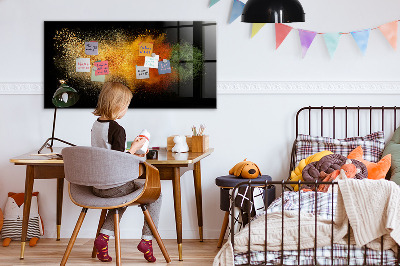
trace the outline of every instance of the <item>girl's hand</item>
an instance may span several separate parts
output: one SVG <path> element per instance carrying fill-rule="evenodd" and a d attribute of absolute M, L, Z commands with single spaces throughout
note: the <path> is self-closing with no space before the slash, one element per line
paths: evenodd
<path fill-rule="evenodd" d="M 129 151 L 131 154 L 135 154 L 136 152 L 137 151 L 144 145 L 147 140 L 144 138 L 142 138 L 136 137 L 134 141 L 132 142 L 131 147 L 129 150 Z"/>
<path fill-rule="evenodd" d="M 137 153 L 133 154 L 139 157 L 145 157 L 149 151 L 149 150 L 148 148 L 145 154 L 135 154 Z"/>

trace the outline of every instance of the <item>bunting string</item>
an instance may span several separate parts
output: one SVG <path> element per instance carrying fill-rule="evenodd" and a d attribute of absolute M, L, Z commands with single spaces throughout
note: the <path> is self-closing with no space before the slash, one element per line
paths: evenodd
<path fill-rule="evenodd" d="M 396 20 L 377 27 L 354 31 L 346 32 L 319 32 L 290 27 L 292 26 L 279 23 L 275 23 L 275 33 L 276 49 L 280 48 L 279 47 L 292 30 L 297 30 L 299 34 L 302 58 L 306 56 L 307 52 L 317 35 L 322 35 L 331 58 L 332 58 L 339 44 L 340 37 L 347 34 L 351 34 L 362 54 L 364 55 L 367 49 L 370 34 L 372 30 L 380 30 L 395 51 L 397 48 L 397 33 L 398 23 L 400 20 Z M 229 25 L 242 15 L 245 4 L 239 0 L 231 0 L 232 4 L 231 13 L 229 17 Z M 261 29 L 267 23 L 252 23 L 251 38 L 253 38 Z M 210 0 L 209 7 L 213 6 L 221 0 Z"/>
<path fill-rule="evenodd" d="M 275 24 L 276 44 L 276 49 L 278 49 L 288 35 L 293 30 L 297 30 L 299 34 L 302 56 L 304 58 L 307 52 L 317 35 L 322 35 L 331 58 L 332 58 L 338 46 L 341 35 L 346 35 L 351 34 L 363 56 L 366 52 L 371 31 L 379 29 L 395 51 L 397 48 L 397 39 L 398 23 L 400 20 L 396 20 L 376 27 L 347 32 L 319 32 L 297 28 L 292 27 L 288 25 L 277 23 Z M 232 0 L 232 6 L 229 20 L 229 24 L 233 23 L 236 19 L 240 17 L 245 5 L 241 0 Z M 252 23 L 251 39 L 263 28 L 263 26 L 267 23 Z M 210 0 L 209 7 L 213 6 L 221 0 Z"/>
<path fill-rule="evenodd" d="M 300 41 L 302 49 L 302 57 L 304 58 L 314 39 L 317 34 L 322 35 L 323 37 L 330 56 L 332 58 L 338 46 L 341 35 L 347 34 L 351 34 L 362 54 L 365 55 L 368 45 L 369 37 L 371 31 L 379 29 L 392 47 L 395 51 L 397 48 L 397 41 L 398 23 L 399 19 L 391 22 L 381 25 L 377 27 L 354 31 L 348 32 L 338 32 L 324 33 L 307 30 L 296 28 L 283 24 L 279 23 L 275 24 L 276 40 L 276 50 L 281 45 L 283 41 L 293 28 L 299 32 Z M 252 37 L 255 35 L 253 33 Z"/>
<path fill-rule="evenodd" d="M 338 32 L 339 34 L 344 35 L 348 34 L 352 34 L 352 32 L 357 32 L 357 30 L 356 31 L 346 32 Z M 378 30 L 380 26 L 376 26 L 378 27 L 370 28 L 371 32 L 373 30 Z M 317 34 L 327 34 L 330 32 L 317 32 Z M 292 29 L 297 30 L 299 30 L 299 28 L 296 28 L 292 27 Z M 396 22 L 400 21 L 400 20 L 396 20 L 394 21 L 391 22 Z M 362 31 L 363 30 L 358 30 L 358 31 Z M 308 30 L 306 31 L 310 31 L 312 30 Z M 385 25 L 384 23 L 383 25 Z"/>

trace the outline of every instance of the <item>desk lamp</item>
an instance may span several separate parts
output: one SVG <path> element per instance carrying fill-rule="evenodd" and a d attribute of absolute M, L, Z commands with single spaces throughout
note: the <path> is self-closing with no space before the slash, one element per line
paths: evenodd
<path fill-rule="evenodd" d="M 305 22 L 305 16 L 303 8 L 301 4 L 298 0 L 249 0 L 245 5 L 242 13 L 242 17 L 241 21 L 249 23 L 280 23 L 301 22 Z"/>
<path fill-rule="evenodd" d="M 56 118 L 57 108 L 62 108 L 69 107 L 73 105 L 78 101 L 79 97 L 79 95 L 76 90 L 72 88 L 67 85 L 62 81 L 61 80 L 62 83 L 58 89 L 55 92 L 52 98 L 52 103 L 54 104 L 55 108 L 54 112 L 53 125 L 52 134 L 51 138 L 48 138 L 39 150 L 38 154 L 46 147 L 50 148 L 53 153 L 53 141 L 56 140 L 69 145 L 71 146 L 75 146 L 75 145 L 66 141 L 54 137 Z M 50 145 L 49 141 L 51 141 Z"/>

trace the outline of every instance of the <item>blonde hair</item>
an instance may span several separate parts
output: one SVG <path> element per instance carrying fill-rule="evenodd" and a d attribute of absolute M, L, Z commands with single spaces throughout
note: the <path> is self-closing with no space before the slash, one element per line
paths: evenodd
<path fill-rule="evenodd" d="M 125 106 L 129 104 L 131 100 L 133 95 L 129 88 L 122 84 L 118 82 L 106 82 L 103 87 L 99 95 L 97 106 L 93 113 L 94 115 L 106 117 L 108 119 L 112 120 L 116 120 L 119 114 Z"/>

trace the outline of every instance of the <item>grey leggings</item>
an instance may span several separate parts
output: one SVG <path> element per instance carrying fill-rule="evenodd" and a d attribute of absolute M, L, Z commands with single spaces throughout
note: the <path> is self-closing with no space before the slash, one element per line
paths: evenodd
<path fill-rule="evenodd" d="M 129 194 L 137 190 L 142 188 L 144 186 L 144 182 L 133 180 L 121 186 L 107 189 L 98 189 L 93 187 L 93 194 L 99 197 L 106 198 L 121 197 Z M 153 220 L 156 227 L 158 228 L 159 218 L 162 201 L 162 195 L 160 194 L 159 198 L 154 202 L 150 204 L 145 204 Z M 115 209 L 110 209 L 112 210 L 108 210 L 106 218 L 104 223 L 100 232 L 101 233 L 111 236 L 114 236 L 114 220 L 113 216 L 115 213 Z M 142 232 L 142 239 L 151 240 L 153 236 L 149 226 L 145 220 Z M 127 207 L 118 208 L 118 209 L 120 220 Z"/>

